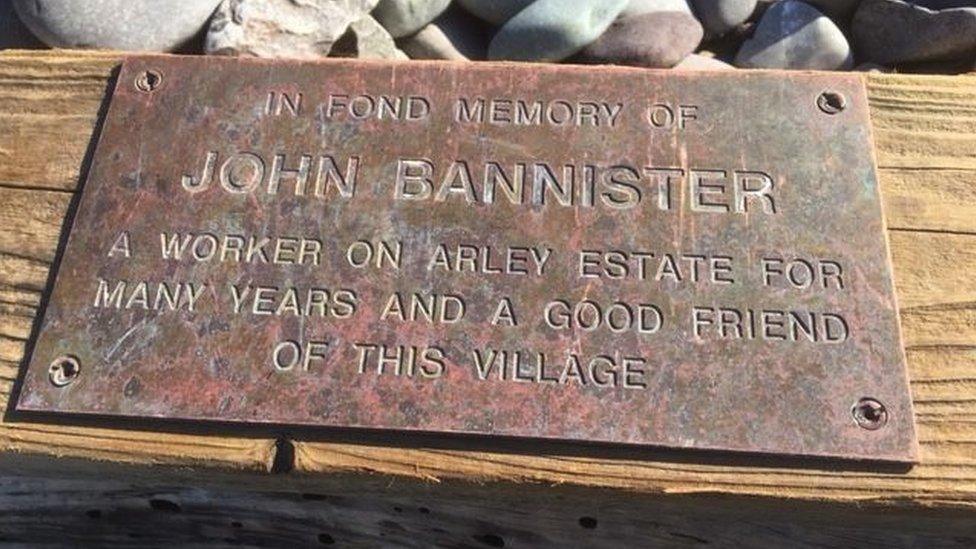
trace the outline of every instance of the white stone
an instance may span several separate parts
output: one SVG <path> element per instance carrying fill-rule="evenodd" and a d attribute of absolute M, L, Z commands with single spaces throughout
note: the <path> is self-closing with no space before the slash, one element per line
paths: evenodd
<path fill-rule="evenodd" d="M 347 30 L 350 24 L 361 19 L 375 7 L 377 0 L 305 0 L 301 2 L 286 0 L 225 0 L 213 17 L 206 39 L 205 50 L 208 54 L 242 55 L 265 57 L 314 58 L 328 55 L 333 45 Z"/>

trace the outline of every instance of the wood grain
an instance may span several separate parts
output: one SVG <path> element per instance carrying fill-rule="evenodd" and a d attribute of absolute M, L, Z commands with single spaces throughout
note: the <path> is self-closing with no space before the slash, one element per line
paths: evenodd
<path fill-rule="evenodd" d="M 967 513 L 933 509 L 838 505 L 768 499 L 680 495 L 622 498 L 617 491 L 531 485 L 439 485 L 432 489 L 418 483 L 411 485 L 370 482 L 358 477 L 356 490 L 293 493 L 249 491 L 239 487 L 216 489 L 204 486 L 148 485 L 121 480 L 11 478 L 0 478 L 0 528 L 5 542 L 14 546 L 65 546 L 93 547 L 306 547 L 324 544 L 344 548 L 480 548 L 501 547 L 617 549 L 624 547 L 686 549 L 690 547 L 780 549 L 784 547 L 866 549 L 901 547 L 911 548 L 970 549 L 976 542 Z"/>
<path fill-rule="evenodd" d="M 5 409 L 59 241 L 64 219 L 99 112 L 112 69 L 118 64 L 119 55 L 75 53 L 62 55 L 48 52 L 4 52 L 0 57 L 0 403 Z M 118 462 L 200 466 L 261 471 L 271 468 L 275 453 L 274 439 L 191 435 L 102 428 L 74 427 L 4 420 L 0 425 L 0 463 L 12 454 L 27 452 L 45 456 L 85 458 Z"/>
<path fill-rule="evenodd" d="M 583 454 L 541 444 L 501 449 L 400 441 L 396 445 L 373 437 L 360 437 L 366 442 L 314 440 L 301 431 L 294 436 L 294 468 L 309 487 L 325 478 L 380 474 L 432 483 L 451 480 L 562 485 L 639 494 L 684 493 L 720 493 L 838 501 L 862 500 L 941 507 L 976 507 L 976 96 L 976 77 L 873 75 L 867 77 L 878 159 L 921 443 L 921 463 L 909 472 L 871 469 L 838 469 L 835 465 L 782 463 L 768 458 L 735 463 L 719 458 L 678 456 L 654 453 Z M 7 52 L 0 55 L 0 258 L 0 373 L 5 401 L 18 368 L 62 228 L 63 217 L 75 189 L 110 74 L 120 58 L 113 54 Z M 0 422 L 0 451 L 142 463 L 215 466 L 255 470 L 267 470 L 276 453 L 271 438 L 218 437 Z"/>

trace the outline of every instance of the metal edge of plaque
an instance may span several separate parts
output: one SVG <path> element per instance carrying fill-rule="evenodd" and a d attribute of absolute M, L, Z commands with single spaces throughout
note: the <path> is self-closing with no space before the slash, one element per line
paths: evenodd
<path fill-rule="evenodd" d="M 917 442 L 863 81 L 858 75 L 764 71 L 692 72 L 484 63 L 322 61 L 308 62 L 134 55 L 123 62 L 15 407 L 18 411 L 455 433 L 911 463 L 917 459 Z M 187 235 L 186 256 L 165 258 L 165 249 Z M 522 169 L 523 194 L 498 187 Z M 506 299 L 511 323 L 497 321 Z M 396 300 L 402 311 L 387 315 Z"/>

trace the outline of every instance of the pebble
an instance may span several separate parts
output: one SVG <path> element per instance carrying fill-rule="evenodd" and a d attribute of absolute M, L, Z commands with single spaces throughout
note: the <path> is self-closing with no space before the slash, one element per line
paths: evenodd
<path fill-rule="evenodd" d="M 851 27 L 854 45 L 860 60 L 889 65 L 927 61 L 949 60 L 972 55 L 976 48 L 976 8 L 957 8 L 934 11 L 897 0 L 864 0 L 855 12 Z"/>
<path fill-rule="evenodd" d="M 565 0 L 536 0 L 505 23 L 498 31 L 489 45 L 488 58 L 493 59 L 532 61 L 558 61 L 569 57 L 597 39 L 610 25 L 627 5 L 630 0 L 576 0 L 568 10 Z"/>
<path fill-rule="evenodd" d="M 375 7 L 377 0 L 307 0 L 303 2 L 293 2 L 289 0 L 225 0 L 211 19 L 205 42 L 205 50 L 207 54 L 244 55 L 266 57 L 315 58 L 327 55 L 336 41 L 346 32 L 350 24 L 361 19 Z"/>
<path fill-rule="evenodd" d="M 692 9 L 687 0 L 631 0 L 618 17 L 623 18 L 654 12 L 670 11 L 683 12 L 692 15 Z"/>
<path fill-rule="evenodd" d="M 691 54 L 672 68 L 675 70 L 724 70 L 735 69 L 735 67 L 716 58 L 699 54 Z"/>
<path fill-rule="evenodd" d="M 394 38 L 398 38 L 414 34 L 437 17 L 447 9 L 452 0 L 380 0 L 375 9 L 371 12 L 371 16 L 381 24 Z"/>
<path fill-rule="evenodd" d="M 41 40 L 52 47 L 77 48 L 94 48 L 139 51 L 171 51 L 185 44 L 204 27 L 220 0 L 171 0 L 162 4 L 157 0 L 13 0 L 13 4 L 24 24 Z"/>
<path fill-rule="evenodd" d="M 772 5 L 761 18 L 752 37 L 743 43 L 735 58 L 735 66 L 753 68 L 805 69 L 814 70 L 846 70 L 853 66 L 853 58 L 849 45 L 842 32 L 831 20 L 809 5 L 795 0 L 783 0 Z"/>
<path fill-rule="evenodd" d="M 694 51 L 703 37 L 702 25 L 693 17 L 687 13 L 671 11 L 649 13 L 617 19 L 598 39 L 580 51 L 579 61 L 590 63 L 616 64 L 657 68 L 669 68 L 677 64 Z"/>
<path fill-rule="evenodd" d="M 470 13 L 483 20 L 496 25 L 500 25 L 506 22 L 533 2 L 535 0 L 458 0 L 458 4 Z"/>
<path fill-rule="evenodd" d="M 0 49 L 36 49 L 44 46 L 27 28 L 21 21 L 10 2 L 0 2 Z"/>
<path fill-rule="evenodd" d="M 489 36 L 481 20 L 477 19 L 468 12 L 457 8 L 451 8 L 446 12 L 415 34 L 400 41 L 400 48 L 412 59 L 481 60 L 486 59 Z"/>
<path fill-rule="evenodd" d="M 409 59 L 404 52 L 397 48 L 393 38 L 385 28 L 375 19 L 368 14 L 360 19 L 350 24 L 347 30 L 334 44 L 329 54 L 333 56 L 355 57 L 365 59 Z"/>
<path fill-rule="evenodd" d="M 698 17 L 708 36 L 720 36 L 748 20 L 756 8 L 757 0 L 693 0 L 694 12 Z"/>

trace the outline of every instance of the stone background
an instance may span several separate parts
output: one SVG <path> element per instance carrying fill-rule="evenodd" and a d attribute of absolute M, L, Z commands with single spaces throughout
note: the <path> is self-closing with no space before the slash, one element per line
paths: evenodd
<path fill-rule="evenodd" d="M 626 65 L 658 68 L 703 69 L 759 68 L 957 73 L 973 70 L 976 57 L 976 0 L 567 0 L 0 0 L 0 49 L 56 47 L 302 58 L 329 56 L 399 59 L 506 60 Z"/>

